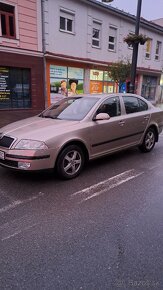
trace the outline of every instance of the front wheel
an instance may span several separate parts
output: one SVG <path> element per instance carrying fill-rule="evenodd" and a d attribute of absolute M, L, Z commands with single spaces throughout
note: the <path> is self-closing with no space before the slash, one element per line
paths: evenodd
<path fill-rule="evenodd" d="M 139 147 L 139 149 L 143 152 L 149 152 L 154 148 L 156 140 L 156 133 L 154 129 L 153 128 L 149 128 L 145 134 L 143 142 Z"/>
<path fill-rule="evenodd" d="M 57 171 L 60 177 L 64 179 L 71 179 L 79 175 L 83 168 L 85 160 L 84 154 L 82 150 L 79 146 L 75 145 L 69 145 L 62 150 L 57 160 L 57 164 L 56 165 Z"/>

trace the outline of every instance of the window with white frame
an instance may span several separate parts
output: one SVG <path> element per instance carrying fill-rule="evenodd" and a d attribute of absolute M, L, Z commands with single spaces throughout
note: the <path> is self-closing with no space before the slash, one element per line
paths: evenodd
<path fill-rule="evenodd" d="M 151 57 L 151 53 L 152 43 L 152 39 L 148 39 L 146 42 L 146 46 L 145 57 L 146 59 L 150 59 Z"/>
<path fill-rule="evenodd" d="M 108 48 L 110 51 L 114 51 L 115 53 L 116 49 L 116 45 L 117 33 L 117 28 L 113 27 L 110 26 L 109 29 L 109 37 Z"/>
<path fill-rule="evenodd" d="M 92 46 L 95 47 L 100 48 L 100 43 L 101 27 L 101 23 L 96 21 L 93 21 L 92 36 Z"/>
<path fill-rule="evenodd" d="M 160 58 L 161 51 L 161 47 L 162 43 L 159 41 L 157 41 L 156 44 L 155 56 L 155 60 L 159 60 Z"/>
<path fill-rule="evenodd" d="M 3 3 L 0 2 L 0 36 L 8 38 L 16 38 L 15 20 L 15 7 L 7 4 Z"/>
<path fill-rule="evenodd" d="M 72 11 L 60 9 L 60 31 L 68 32 L 70 33 L 74 33 L 74 25 L 75 13 Z"/>

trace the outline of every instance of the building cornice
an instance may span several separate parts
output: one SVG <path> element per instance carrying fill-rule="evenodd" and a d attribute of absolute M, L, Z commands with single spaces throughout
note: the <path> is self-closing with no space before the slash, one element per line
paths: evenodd
<path fill-rule="evenodd" d="M 115 15 L 119 17 L 121 17 L 131 22 L 135 25 L 136 17 L 136 16 L 124 11 L 117 8 L 115 8 L 109 5 L 103 3 L 99 1 L 93 0 L 80 0 L 83 2 L 92 5 L 92 6 L 100 8 L 111 14 Z M 153 31 L 157 31 L 157 33 L 159 33 L 163 34 L 163 26 L 157 24 L 151 21 L 146 20 L 145 18 L 141 17 L 140 20 L 140 26 L 144 27 Z"/>
<path fill-rule="evenodd" d="M 0 45 L 0 52 L 10 53 L 24 55 L 32 56 L 43 57 L 43 52 L 39 51 L 37 51 L 22 49 L 16 48 L 5 46 Z"/>

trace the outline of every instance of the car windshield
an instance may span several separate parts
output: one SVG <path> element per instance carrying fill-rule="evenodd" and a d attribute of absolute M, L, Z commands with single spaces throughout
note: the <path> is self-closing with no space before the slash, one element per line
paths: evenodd
<path fill-rule="evenodd" d="M 42 112 L 39 116 L 44 118 L 48 118 L 66 120 L 82 120 L 87 114 L 99 99 L 98 98 L 90 97 L 67 97 L 69 98 L 65 98 L 58 102 L 54 104 L 46 110 Z"/>

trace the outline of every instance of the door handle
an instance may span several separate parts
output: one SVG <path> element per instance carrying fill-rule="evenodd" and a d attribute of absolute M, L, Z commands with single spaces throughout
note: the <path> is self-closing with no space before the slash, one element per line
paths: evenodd
<path fill-rule="evenodd" d="M 149 120 L 149 116 L 144 116 L 145 121 L 146 120 Z"/>
<path fill-rule="evenodd" d="M 125 124 L 125 121 L 121 120 L 120 122 L 119 120 L 119 125 L 122 126 Z"/>

